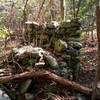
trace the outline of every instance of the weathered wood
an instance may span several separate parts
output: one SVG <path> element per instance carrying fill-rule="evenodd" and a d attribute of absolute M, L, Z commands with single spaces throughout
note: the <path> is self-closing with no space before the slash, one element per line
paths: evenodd
<path fill-rule="evenodd" d="M 75 89 L 76 90 L 88 95 L 91 95 L 92 91 L 92 89 L 85 87 L 75 82 L 71 81 L 68 80 L 54 74 L 50 72 L 44 70 L 42 71 L 36 71 L 26 72 L 19 74 L 14 75 L 12 76 L 0 77 L 0 84 L 10 82 L 17 79 L 28 78 L 39 78 L 37 77 L 41 78 L 39 77 L 43 78 L 47 78 L 52 80 L 64 86 Z"/>

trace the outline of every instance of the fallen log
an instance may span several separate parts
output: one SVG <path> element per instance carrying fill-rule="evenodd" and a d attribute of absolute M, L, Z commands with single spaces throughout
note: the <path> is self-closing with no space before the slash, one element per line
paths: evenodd
<path fill-rule="evenodd" d="M 92 89 L 85 87 L 75 82 L 71 81 L 68 80 L 56 75 L 55 74 L 48 71 L 42 70 L 44 71 L 36 71 L 32 70 L 34 71 L 26 72 L 22 73 L 10 76 L 0 77 L 0 84 L 1 84 L 13 81 L 13 80 L 25 78 L 47 78 L 52 80 L 62 85 L 67 87 L 72 88 L 87 95 L 91 95 L 92 91 Z"/>

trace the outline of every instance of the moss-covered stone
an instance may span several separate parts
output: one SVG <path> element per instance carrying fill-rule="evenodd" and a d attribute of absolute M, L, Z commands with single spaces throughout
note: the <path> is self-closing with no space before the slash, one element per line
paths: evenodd
<path fill-rule="evenodd" d="M 73 48 L 77 49 L 81 49 L 82 48 L 82 44 L 79 42 L 74 41 L 70 41 L 69 43 Z"/>
<path fill-rule="evenodd" d="M 59 40 L 55 40 L 54 46 L 54 50 L 58 52 L 60 52 L 66 50 L 67 48 L 68 47 L 66 42 L 62 40 L 58 39 Z"/>
<path fill-rule="evenodd" d="M 58 70 L 59 66 L 57 60 L 53 57 L 51 56 L 45 56 L 46 60 L 50 66 L 50 67 L 55 69 L 56 67 Z"/>
<path fill-rule="evenodd" d="M 34 41 L 39 41 L 37 43 L 37 44 L 42 47 L 47 48 L 53 49 L 53 50 L 55 53 L 56 51 L 55 56 L 63 58 L 64 63 L 65 61 L 70 69 L 72 65 L 73 66 L 75 67 L 71 69 L 75 70 L 74 71 L 76 70 L 78 65 L 79 65 L 80 59 L 79 61 L 80 57 L 79 59 L 80 53 L 80 49 L 82 48 L 82 44 L 80 43 L 81 31 L 81 25 L 79 19 L 80 18 L 75 18 L 77 19 L 71 19 L 73 20 L 63 22 L 59 24 L 56 22 L 52 22 L 44 24 L 43 27 L 38 27 L 38 25 L 35 26 L 37 27 L 34 27 L 30 25 L 30 28 L 32 28 L 32 30 L 29 30 L 29 33 L 27 33 L 27 37 L 26 41 L 28 38 L 28 34 L 30 34 L 30 39 L 32 43 L 34 38 Z M 46 61 L 48 62 L 50 66 L 54 66 L 51 68 L 59 68 L 57 63 L 58 63 L 55 58 L 51 56 L 48 56 L 45 58 L 50 59 Z M 56 54 L 60 53 L 60 55 L 56 55 Z M 34 42 L 35 45 L 36 42 Z"/>

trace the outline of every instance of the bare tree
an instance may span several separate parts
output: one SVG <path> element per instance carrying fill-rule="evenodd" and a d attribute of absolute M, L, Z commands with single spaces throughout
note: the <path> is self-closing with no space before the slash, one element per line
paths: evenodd
<path fill-rule="evenodd" d="M 41 5 L 37 16 L 36 20 L 37 22 L 40 17 L 41 12 L 44 4 L 45 2 L 45 0 L 43 0 L 42 4 Z"/>
<path fill-rule="evenodd" d="M 23 12 L 23 19 L 22 23 L 23 27 L 22 30 L 23 28 L 22 33 L 23 41 L 25 42 L 26 41 L 24 35 L 25 37 L 25 31 L 26 27 L 25 23 L 27 20 L 26 10 L 27 6 L 28 0 L 26 0 L 25 3 L 25 4 Z"/>
<path fill-rule="evenodd" d="M 98 53 L 97 51 L 98 57 L 98 64 L 96 72 L 95 80 L 93 85 L 93 89 L 92 100 L 96 100 L 97 90 L 96 92 L 97 88 L 98 81 L 100 81 L 100 11 L 99 0 L 97 0 L 96 12 L 97 20 L 96 19 L 97 27 L 97 31 L 98 45 Z"/>
<path fill-rule="evenodd" d="M 54 0 L 51 0 L 50 3 L 51 7 L 50 8 L 51 17 L 51 21 L 54 21 L 55 20 L 55 16 L 54 5 Z"/>
<path fill-rule="evenodd" d="M 65 21 L 65 0 L 60 0 L 60 4 L 61 12 L 61 21 Z"/>
<path fill-rule="evenodd" d="M 44 21 L 44 16 L 45 14 L 51 6 L 51 0 L 49 0 L 49 1 L 46 7 L 43 9 L 42 10 L 40 14 L 41 14 L 41 17 L 39 19 L 39 23 L 43 23 Z"/>
<path fill-rule="evenodd" d="M 72 0 L 73 6 L 73 13 L 74 19 L 76 15 L 75 6 L 75 0 Z"/>
<path fill-rule="evenodd" d="M 81 4 L 82 0 L 79 0 L 78 5 L 78 7 L 76 13 L 76 18 L 78 16 Z"/>

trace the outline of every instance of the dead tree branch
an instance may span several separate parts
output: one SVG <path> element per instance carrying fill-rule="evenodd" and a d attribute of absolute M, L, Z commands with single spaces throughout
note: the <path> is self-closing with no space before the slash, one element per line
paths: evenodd
<path fill-rule="evenodd" d="M 91 95 L 92 91 L 92 89 L 85 87 L 75 82 L 71 81 L 68 80 L 54 74 L 50 72 L 44 70 L 42 71 L 36 71 L 26 72 L 19 74 L 14 75 L 12 76 L 0 77 L 0 84 L 1 84 L 13 81 L 13 80 L 25 78 L 46 78 L 54 81 L 66 87 L 69 87 L 81 92 L 88 95 Z"/>
<path fill-rule="evenodd" d="M 45 2 L 45 0 L 43 0 L 42 5 L 41 5 L 36 19 L 37 22 L 38 18 L 40 18 L 40 16 L 43 6 Z"/>

